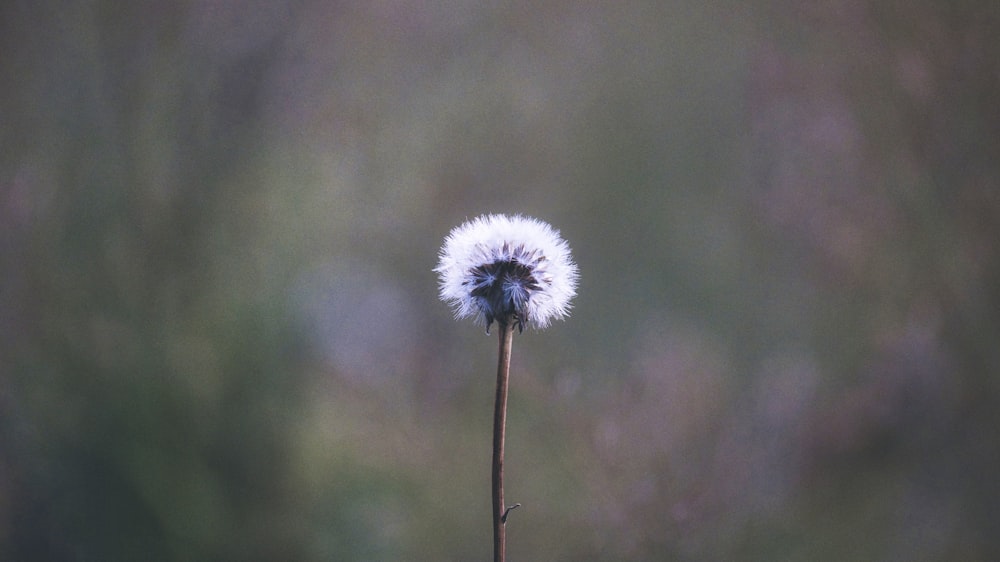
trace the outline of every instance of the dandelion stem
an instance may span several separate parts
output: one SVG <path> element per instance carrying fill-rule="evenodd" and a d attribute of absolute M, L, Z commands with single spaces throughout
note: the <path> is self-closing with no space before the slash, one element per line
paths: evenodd
<path fill-rule="evenodd" d="M 504 318 L 499 323 L 499 353 L 494 418 L 492 473 L 492 494 L 494 537 L 494 562 L 505 562 L 505 528 L 506 512 L 504 504 L 503 477 L 506 408 L 508 383 L 513 333 L 516 324 L 512 318 Z"/>

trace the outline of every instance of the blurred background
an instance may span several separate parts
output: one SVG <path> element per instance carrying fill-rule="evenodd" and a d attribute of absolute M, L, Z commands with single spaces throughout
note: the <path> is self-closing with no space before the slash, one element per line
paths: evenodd
<path fill-rule="evenodd" d="M 1000 555 L 1000 8 L 996 1 L 763 0 L 751 3 L 652 2 L 256 1 L 59 2 L 19 0 L 0 6 L 0 560 L 488 560 L 491 550 L 489 470 L 496 341 L 470 322 L 456 322 L 437 297 L 436 254 L 449 229 L 484 212 L 522 212 L 551 222 L 570 243 L 582 276 L 571 319 L 515 338 L 507 440 L 506 499 L 523 504 L 506 526 L 512 560 L 996 560 Z"/>

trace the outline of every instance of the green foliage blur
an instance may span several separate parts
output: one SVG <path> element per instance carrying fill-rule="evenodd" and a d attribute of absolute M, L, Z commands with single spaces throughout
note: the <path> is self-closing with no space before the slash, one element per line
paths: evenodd
<path fill-rule="evenodd" d="M 507 438 L 507 499 L 524 505 L 508 521 L 508 551 L 513 560 L 967 560 L 1000 559 L 1000 4 L 994 1 L 764 1 L 725 5 L 691 2 L 215 2 L 20 1 L 0 4 L 0 560 L 487 560 L 491 551 L 489 464 L 496 341 L 468 322 L 455 322 L 436 295 L 435 254 L 449 228 L 484 212 L 521 212 L 551 222 L 570 243 L 582 275 L 572 317 L 546 330 L 515 336 Z"/>

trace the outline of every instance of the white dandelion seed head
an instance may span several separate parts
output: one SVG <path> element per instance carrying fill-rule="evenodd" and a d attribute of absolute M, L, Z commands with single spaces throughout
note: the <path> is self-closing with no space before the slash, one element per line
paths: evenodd
<path fill-rule="evenodd" d="M 575 295 L 578 276 L 577 266 L 572 262 L 569 246 L 549 224 L 536 219 L 519 215 L 509 216 L 496 214 L 480 216 L 453 229 L 446 238 L 440 252 L 438 266 L 433 270 L 440 275 L 440 298 L 454 308 L 456 318 L 472 317 L 488 331 L 494 320 L 500 323 L 514 322 L 521 331 L 525 326 L 541 329 L 547 327 L 552 320 L 565 318 L 569 314 L 570 302 Z"/>

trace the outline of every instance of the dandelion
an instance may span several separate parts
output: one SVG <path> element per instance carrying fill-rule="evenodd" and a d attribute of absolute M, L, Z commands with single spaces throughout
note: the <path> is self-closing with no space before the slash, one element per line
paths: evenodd
<path fill-rule="evenodd" d="M 521 332 L 525 326 L 544 330 L 554 319 L 564 319 L 569 313 L 570 301 L 575 295 L 578 268 L 571 260 L 569 246 L 550 225 L 537 219 L 521 216 L 487 215 L 475 219 L 451 230 L 440 253 L 440 261 L 435 271 L 440 274 L 440 297 L 454 308 L 456 318 L 473 317 L 488 330 L 494 321 L 501 324 L 512 320 Z"/>
<path fill-rule="evenodd" d="M 503 467 L 507 389 L 514 326 L 520 334 L 525 327 L 543 329 L 553 320 L 568 317 L 571 299 L 575 296 L 578 275 L 577 268 L 571 259 L 569 246 L 549 224 L 525 216 L 485 215 L 468 222 L 452 230 L 446 238 L 435 271 L 440 275 L 440 298 L 453 307 L 457 319 L 472 317 L 488 331 L 495 320 L 499 327 L 499 353 L 494 418 L 492 474 L 494 549 L 494 562 L 503 562 L 505 558 L 505 525 L 509 511 L 521 505 L 504 506 Z"/>

